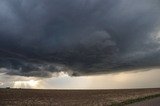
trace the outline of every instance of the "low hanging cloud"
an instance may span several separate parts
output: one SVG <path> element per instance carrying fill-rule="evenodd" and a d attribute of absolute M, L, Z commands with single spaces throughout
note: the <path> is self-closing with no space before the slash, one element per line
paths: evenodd
<path fill-rule="evenodd" d="M 160 61 L 160 5 L 159 0 L 118 0 L 66 0 L 13 0 L 0 0 L 0 68 L 1 72 L 11 75 L 46 77 L 51 77 L 53 72 L 54 73 L 63 71 L 72 76 L 96 74 L 110 72 L 115 72 L 121 70 L 127 70 L 159 67 Z"/>

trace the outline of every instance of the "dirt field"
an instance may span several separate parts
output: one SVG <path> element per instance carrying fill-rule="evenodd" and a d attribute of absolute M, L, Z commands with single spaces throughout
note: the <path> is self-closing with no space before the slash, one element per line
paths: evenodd
<path fill-rule="evenodd" d="M 158 89 L 138 89 L 118 90 L 40 90 L 20 89 L 0 89 L 0 106 L 106 106 L 122 102 L 126 101 L 126 100 L 139 98 L 151 95 L 160 94 L 160 88 Z"/>
<path fill-rule="evenodd" d="M 139 102 L 137 102 L 126 106 L 160 106 L 160 97 L 156 97 L 158 98 L 154 98 L 152 99 L 146 100 Z"/>

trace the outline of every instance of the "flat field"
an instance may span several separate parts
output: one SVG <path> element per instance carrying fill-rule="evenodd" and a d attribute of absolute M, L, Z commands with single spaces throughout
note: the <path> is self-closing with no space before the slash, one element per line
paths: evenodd
<path fill-rule="evenodd" d="M 29 89 L 0 89 L 0 106 L 106 106 L 115 105 L 120 103 L 124 103 L 131 102 L 135 100 L 140 100 L 147 97 L 154 97 L 154 95 L 160 95 L 160 88 L 156 88 L 154 89 L 127 89 L 107 90 L 49 90 Z"/>

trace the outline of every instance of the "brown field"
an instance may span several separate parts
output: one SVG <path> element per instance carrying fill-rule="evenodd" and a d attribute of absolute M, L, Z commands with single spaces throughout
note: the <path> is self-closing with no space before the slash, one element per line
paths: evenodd
<path fill-rule="evenodd" d="M 20 89 L 0 89 L 0 106 L 106 106 L 115 104 L 123 102 L 129 100 L 134 100 L 138 98 L 143 98 L 151 95 L 155 95 L 160 94 L 160 88 L 155 88 L 157 89 L 131 89 L 111 90 L 44 90 Z"/>

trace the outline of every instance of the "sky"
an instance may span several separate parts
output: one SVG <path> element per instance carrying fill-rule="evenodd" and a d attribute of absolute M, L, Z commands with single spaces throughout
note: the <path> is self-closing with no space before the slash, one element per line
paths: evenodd
<path fill-rule="evenodd" d="M 68 88 L 72 89 L 77 88 L 120 88 L 153 87 L 160 87 L 158 75 L 160 75 L 159 71 L 160 57 L 160 1 L 158 0 L 113 0 L 44 0 L 1 0 L 0 3 L 0 76 L 0 87 L 7 87 L 5 86 L 28 88 L 42 88 L 46 89 L 57 88 Z M 151 77 L 147 77 L 150 75 L 154 75 Z"/>
<path fill-rule="evenodd" d="M 0 82 L 0 87 L 3 88 L 7 87 L 16 88 L 21 88 L 40 89 L 123 89 L 150 88 L 156 88 L 160 87 L 160 79 L 159 74 L 160 76 L 160 70 L 158 69 L 153 69 L 151 70 L 146 71 L 146 70 L 141 71 L 133 70 L 135 71 L 123 72 L 109 74 L 93 75 L 88 76 L 72 77 L 63 72 L 61 72 L 59 77 L 54 77 L 42 79 L 42 78 L 29 77 L 17 76 L 10 76 L 2 74 L 1 73 Z"/>

